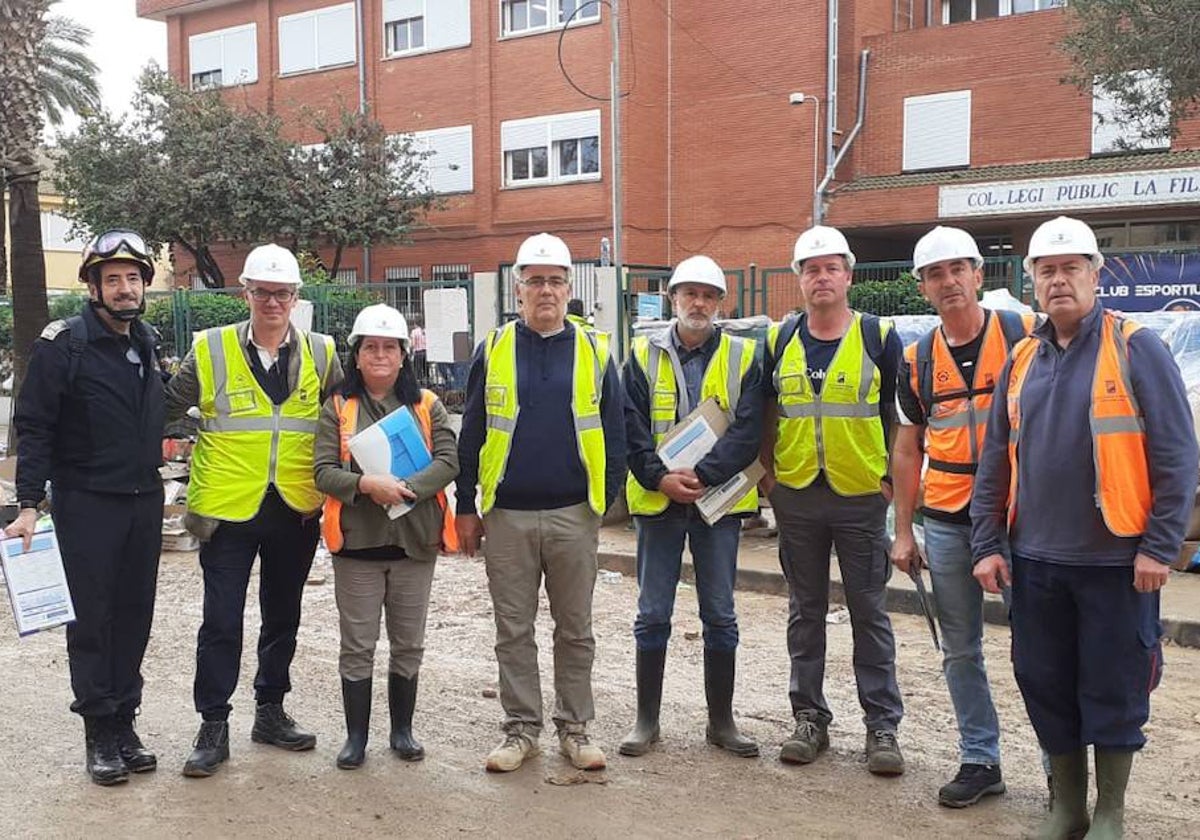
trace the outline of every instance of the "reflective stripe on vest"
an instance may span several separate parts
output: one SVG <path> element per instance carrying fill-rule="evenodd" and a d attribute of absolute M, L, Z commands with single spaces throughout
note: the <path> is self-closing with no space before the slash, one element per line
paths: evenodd
<path fill-rule="evenodd" d="M 496 492 L 505 475 L 520 408 L 518 400 L 516 354 L 516 321 L 488 333 L 484 346 L 486 435 L 479 457 L 479 482 L 481 490 L 481 513 L 486 514 L 495 504 Z M 603 375 L 609 359 L 609 337 L 607 333 L 574 329 L 574 343 L 572 411 L 578 453 L 587 479 L 589 505 L 598 516 L 604 514 L 606 454 L 600 409 Z"/>
<path fill-rule="evenodd" d="M 195 360 L 200 389 L 200 434 L 193 454 L 188 496 L 189 511 L 225 521 L 246 521 L 256 516 L 268 487 L 273 484 L 287 505 L 301 514 L 319 509 L 324 495 L 316 489 L 313 477 L 313 452 L 322 384 L 319 366 L 327 375 L 333 348 L 330 336 L 299 334 L 299 372 L 296 386 L 282 405 L 275 405 L 256 380 L 239 339 L 236 324 L 202 332 L 195 341 Z"/>
<path fill-rule="evenodd" d="M 682 366 L 670 338 L 666 337 L 668 349 L 652 343 L 644 336 L 638 336 L 633 343 L 630 362 L 640 365 L 648 383 L 651 432 L 656 446 L 671 427 L 694 409 L 690 402 L 682 372 Z M 741 393 L 742 380 L 753 362 L 756 342 L 722 333 L 718 346 L 705 370 L 701 383 L 700 400 L 714 398 L 732 421 Z M 626 496 L 631 515 L 658 515 L 670 505 L 668 497 L 655 489 L 644 488 L 630 472 L 626 479 Z M 753 488 L 736 502 L 730 513 L 756 512 L 758 505 L 757 488 Z"/>
<path fill-rule="evenodd" d="M 910 373 L 910 384 L 926 416 L 925 444 L 928 466 L 925 476 L 923 505 L 933 510 L 956 514 L 969 504 L 996 381 L 1014 343 L 1029 333 L 1035 322 L 1033 317 L 997 310 L 989 319 L 973 369 L 972 383 L 968 386 L 941 329 L 935 328 L 904 350 Z"/>
<path fill-rule="evenodd" d="M 336 393 L 333 398 L 335 410 L 338 417 L 340 457 L 343 469 L 350 471 L 352 466 L 349 441 L 357 433 L 358 417 L 358 401 L 356 397 L 345 398 Z M 340 520 L 343 503 L 334 496 L 327 496 L 324 503 L 322 523 L 322 535 L 327 548 L 333 554 L 339 553 L 344 545 L 344 537 Z M 453 553 L 459 550 L 454 514 L 449 506 L 444 489 L 437 492 L 436 499 L 442 514 L 442 523 L 440 546 L 443 551 Z M 412 410 L 422 431 L 426 446 L 431 454 L 433 450 L 432 433 L 432 406 L 437 398 L 435 393 L 422 388 L 420 401 Z"/>
<path fill-rule="evenodd" d="M 1153 500 L 1146 449 L 1144 422 L 1133 388 L 1129 367 L 1128 338 L 1140 329 L 1140 325 L 1104 311 L 1089 412 L 1095 480 L 1095 496 L 1106 526 L 1116 537 L 1140 536 L 1145 530 Z M 1016 520 L 1020 443 L 1022 429 L 1022 388 L 1038 349 L 1038 339 L 1029 338 L 1014 347 L 1008 395 L 1010 481 L 1008 517 L 1010 532 Z"/>
<path fill-rule="evenodd" d="M 774 460 L 776 481 L 795 490 L 809 486 L 823 470 L 831 488 L 843 497 L 880 493 L 879 483 L 887 468 L 887 453 L 880 416 L 881 373 L 865 349 L 862 314 L 854 311 L 852 322 L 840 342 L 824 378 L 820 394 L 815 393 L 808 376 L 806 353 L 797 328 L 780 354 L 776 349 L 780 325 L 773 324 L 767 338 L 776 361 L 773 380 L 778 397 L 778 416 Z M 885 343 L 892 322 L 879 319 L 880 340 Z"/>

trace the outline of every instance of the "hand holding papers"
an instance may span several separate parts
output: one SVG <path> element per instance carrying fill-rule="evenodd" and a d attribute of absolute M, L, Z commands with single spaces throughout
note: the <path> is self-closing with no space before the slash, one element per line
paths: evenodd
<path fill-rule="evenodd" d="M 75 615 L 55 533 L 51 527 L 33 534 L 30 547 L 26 550 L 21 536 L 0 539 L 0 559 L 19 635 L 23 636 L 74 621 Z"/>
<path fill-rule="evenodd" d="M 365 476 L 379 475 L 391 476 L 397 479 L 406 479 L 431 463 L 432 459 L 423 434 L 411 410 L 406 407 L 402 407 L 350 438 L 349 449 Z M 413 506 L 411 502 L 405 501 L 388 506 L 388 517 L 395 519 L 409 512 Z"/>

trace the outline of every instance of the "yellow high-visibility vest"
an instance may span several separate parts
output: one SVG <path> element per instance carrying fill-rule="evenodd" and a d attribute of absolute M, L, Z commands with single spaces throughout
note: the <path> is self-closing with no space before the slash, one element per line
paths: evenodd
<path fill-rule="evenodd" d="M 232 522 L 248 521 L 257 514 L 269 485 L 273 484 L 286 504 L 299 513 L 312 513 L 320 508 L 324 498 L 314 484 L 314 445 L 322 391 L 334 351 L 333 338 L 319 334 L 299 334 L 300 367 L 297 385 L 282 405 L 275 405 L 256 379 L 239 340 L 237 324 L 206 330 L 197 337 L 194 348 L 200 391 L 200 433 L 192 457 L 188 496 L 189 511 L 200 515 Z"/>
<path fill-rule="evenodd" d="M 651 430 L 656 446 L 666 434 L 688 412 L 680 407 L 690 407 L 680 365 L 673 348 L 665 348 L 651 343 L 646 336 L 637 336 L 633 342 L 630 363 L 637 363 L 646 375 L 649 392 L 649 405 Z M 754 358 L 756 342 L 722 333 L 718 346 L 705 370 L 701 383 L 700 400 L 714 398 L 732 421 L 741 393 L 741 383 Z M 658 489 L 644 488 L 630 472 L 626 481 L 626 496 L 630 514 L 651 516 L 662 513 L 669 505 L 670 499 Z M 729 513 L 755 512 L 758 507 L 757 488 L 753 488 L 735 503 Z"/>
<path fill-rule="evenodd" d="M 481 513 L 487 514 L 495 504 L 497 490 L 505 475 L 519 412 L 516 357 L 516 321 L 490 332 L 484 342 L 486 436 L 479 457 L 479 482 L 481 490 Z M 587 479 L 589 505 L 597 515 L 603 515 L 605 508 L 605 485 L 606 453 L 600 408 L 603 377 L 609 360 L 609 337 L 607 333 L 576 328 L 573 373 L 572 411 L 578 451 Z"/>
<path fill-rule="evenodd" d="M 841 340 L 817 395 L 809 380 L 805 351 L 797 328 L 784 348 L 776 348 L 781 325 L 773 323 L 768 332 L 768 343 L 776 360 L 773 381 L 778 397 L 777 435 L 774 450 L 775 478 L 780 484 L 797 490 L 809 486 L 823 469 L 832 490 L 846 497 L 880 493 L 880 481 L 887 471 L 887 450 L 880 418 L 881 373 L 865 349 L 862 313 L 854 312 L 852 322 Z M 885 342 L 892 322 L 879 319 L 880 340 Z"/>

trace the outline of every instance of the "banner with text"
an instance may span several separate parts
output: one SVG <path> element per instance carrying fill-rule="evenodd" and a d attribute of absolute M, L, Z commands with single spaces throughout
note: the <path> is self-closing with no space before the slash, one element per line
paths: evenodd
<path fill-rule="evenodd" d="M 1130 253 L 1106 255 L 1100 278 L 1099 297 L 1106 306 L 1128 312 L 1169 311 L 1200 311 L 1200 253 L 1187 253 L 1139 254 Z"/>

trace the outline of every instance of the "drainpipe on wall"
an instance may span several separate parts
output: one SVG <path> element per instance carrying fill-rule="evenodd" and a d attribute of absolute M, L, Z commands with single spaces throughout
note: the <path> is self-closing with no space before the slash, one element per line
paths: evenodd
<path fill-rule="evenodd" d="M 826 103 L 827 108 L 826 131 L 826 151 L 825 160 L 828 169 L 835 155 L 834 140 L 838 124 L 838 79 L 839 65 L 838 22 L 839 4 L 838 0 L 828 0 L 827 17 L 827 63 L 826 72 L 827 80 Z"/>
<path fill-rule="evenodd" d="M 365 27 L 363 18 L 364 6 L 363 0 L 355 0 L 355 8 L 358 49 L 358 90 L 359 100 L 358 109 L 361 115 L 366 113 L 367 108 L 365 40 Z M 362 250 L 363 274 L 363 282 L 369 282 L 371 274 L 370 246 L 364 246 Z"/>
<path fill-rule="evenodd" d="M 870 50 L 865 48 L 860 54 L 860 67 L 856 121 L 848 136 L 828 166 L 824 178 L 816 189 L 814 197 L 814 225 L 823 223 L 823 201 L 827 190 L 835 175 L 837 167 L 851 148 L 865 121 L 866 91 L 867 76 Z"/>

